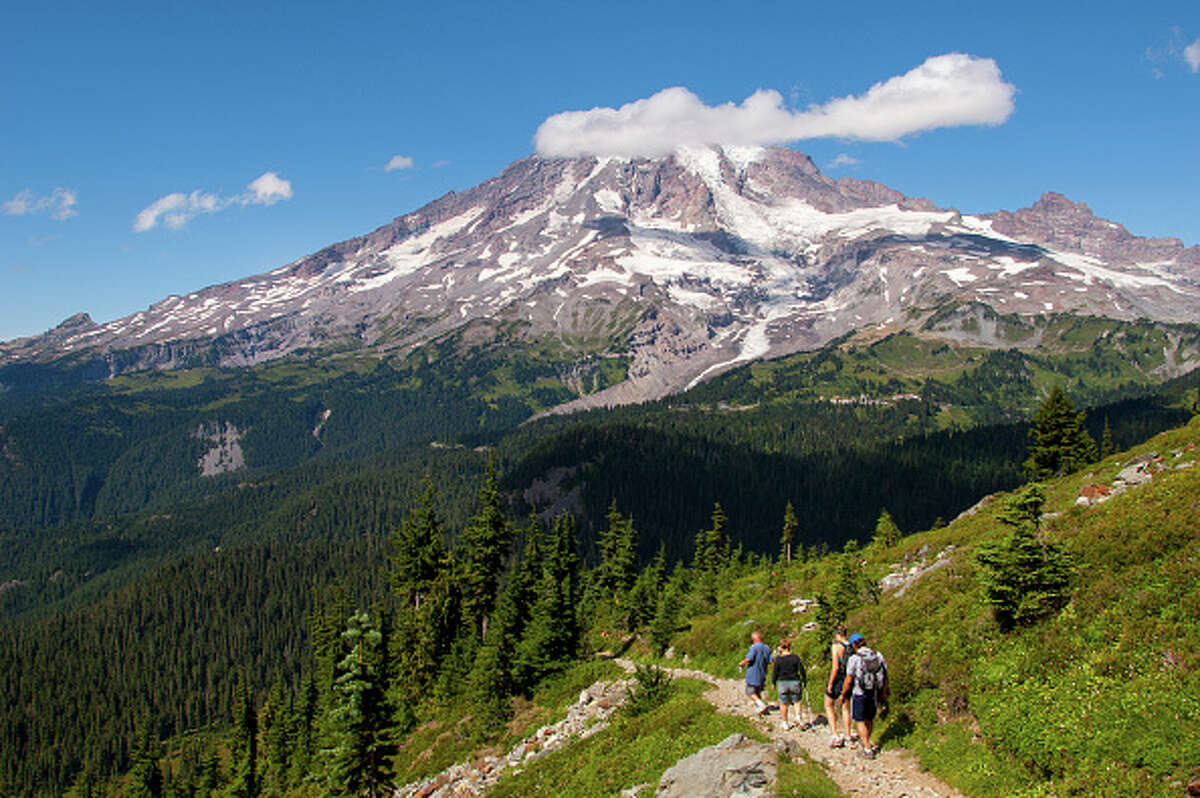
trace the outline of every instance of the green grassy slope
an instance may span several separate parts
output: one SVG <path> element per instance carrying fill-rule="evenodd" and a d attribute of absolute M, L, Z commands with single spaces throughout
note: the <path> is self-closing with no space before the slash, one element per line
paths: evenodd
<path fill-rule="evenodd" d="M 1049 483 L 1043 534 L 1067 549 L 1079 562 L 1069 605 L 1056 614 L 1029 627 L 1002 632 L 985 603 L 974 552 L 981 543 L 1002 538 L 1008 530 L 994 518 L 995 503 L 944 528 L 906 537 L 895 548 L 865 547 L 860 571 L 873 582 L 926 547 L 928 563 L 950 546 L 949 565 L 924 575 L 900 597 L 886 591 L 876 603 L 869 598 L 849 616 L 851 629 L 862 633 L 888 657 L 893 684 L 893 710 L 883 729 L 883 740 L 915 748 L 927 766 L 967 793 L 976 796 L 1049 795 L 1178 795 L 1200 757 L 1200 467 L 1174 468 L 1200 458 L 1200 419 L 1076 474 Z M 793 615 L 787 598 L 830 588 L 836 555 L 818 561 L 760 569 L 742 576 L 722 598 L 719 613 L 695 617 L 674 639 L 675 648 L 709 669 L 730 677 L 744 646 L 750 620 L 773 641 L 796 632 L 809 615 Z M 1075 498 L 1084 485 L 1107 484 L 1131 457 L 1152 451 L 1162 454 L 1168 467 L 1148 483 L 1093 507 L 1075 507 Z M 825 677 L 826 640 L 816 631 L 798 635 L 815 697 Z"/>

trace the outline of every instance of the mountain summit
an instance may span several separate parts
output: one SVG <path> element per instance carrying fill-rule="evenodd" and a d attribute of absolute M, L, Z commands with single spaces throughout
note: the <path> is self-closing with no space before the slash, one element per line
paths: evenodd
<path fill-rule="evenodd" d="M 605 354 L 629 356 L 628 380 L 588 398 L 589 404 L 633 401 L 667 395 L 742 362 L 819 346 L 852 330 L 918 328 L 987 340 L 989 318 L 1062 312 L 1168 321 L 1200 321 L 1200 247 L 1185 248 L 1178 239 L 1142 239 L 1058 194 L 1046 194 L 1029 208 L 973 217 L 907 196 L 875 182 L 825 177 L 807 156 L 788 148 L 686 148 L 659 159 L 528 157 L 474 188 L 449 194 L 362 237 L 344 241 L 268 273 L 164 299 L 144 311 L 98 326 L 81 313 L 46 334 L 0 344 L 0 365 L 23 361 L 105 362 L 110 372 L 207 364 L 252 365 L 295 353 L 366 348 L 404 352 L 477 321 L 533 338 L 599 342 Z M 984 323 L 964 325 L 965 313 Z"/>

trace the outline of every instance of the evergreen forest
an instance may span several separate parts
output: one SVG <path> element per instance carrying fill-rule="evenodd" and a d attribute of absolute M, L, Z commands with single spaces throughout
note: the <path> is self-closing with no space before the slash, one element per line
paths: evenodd
<path fill-rule="evenodd" d="M 495 739 L 518 707 L 572 682 L 592 653 L 623 639 L 650 662 L 682 644 L 700 661 L 717 643 L 695 639 L 751 580 L 784 566 L 830 596 L 855 596 L 845 607 L 827 597 L 826 626 L 870 605 L 872 592 L 838 567 L 863 546 L 874 552 L 898 550 L 919 529 L 935 536 L 984 496 L 1066 477 L 1192 418 L 1197 378 L 1157 378 L 1165 332 L 1156 325 L 1053 318 L 1038 350 L 985 351 L 903 335 L 837 341 L 820 351 L 744 366 L 678 396 L 634 406 L 556 415 L 543 412 L 573 396 L 552 365 L 533 350 L 468 349 L 459 339 L 395 360 L 298 361 L 245 370 L 206 369 L 89 381 L 12 381 L 0 398 L 0 662 L 8 677 L 0 689 L 0 793 L 7 795 L 374 795 Z M 1039 574 L 1046 594 L 1013 593 L 1005 568 L 1046 555 L 1027 503 L 998 523 L 1013 539 L 978 555 L 997 635 L 1022 634 L 1064 608 L 1073 570 L 1055 560 Z M 203 476 L 197 463 L 220 444 L 213 431 L 234 430 L 240 466 Z M 418 762 L 423 730 L 452 717 L 454 732 Z M 1051 778 L 1076 778 L 1063 766 Z"/>

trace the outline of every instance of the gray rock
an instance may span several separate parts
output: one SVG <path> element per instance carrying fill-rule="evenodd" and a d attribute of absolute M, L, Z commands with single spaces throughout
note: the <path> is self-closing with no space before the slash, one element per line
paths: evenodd
<path fill-rule="evenodd" d="M 777 774 L 777 754 L 771 745 L 754 741 L 743 734 L 734 734 L 714 746 L 704 749 L 678 762 L 664 773 L 655 794 L 659 798 L 726 798 L 730 796 L 767 796 L 772 794 Z"/>

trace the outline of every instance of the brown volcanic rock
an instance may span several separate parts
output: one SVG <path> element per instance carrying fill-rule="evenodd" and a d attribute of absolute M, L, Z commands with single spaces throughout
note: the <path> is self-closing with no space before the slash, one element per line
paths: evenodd
<path fill-rule="evenodd" d="M 1013 212 L 1001 211 L 981 217 L 992 220 L 996 232 L 1053 247 L 1100 257 L 1105 260 L 1123 263 L 1162 263 L 1184 258 L 1185 263 L 1200 265 L 1200 247 L 1185 248 L 1178 238 L 1144 238 L 1133 235 L 1121 225 L 1095 216 L 1086 203 L 1072 201 L 1059 193 L 1047 192 L 1031 206 Z"/>

